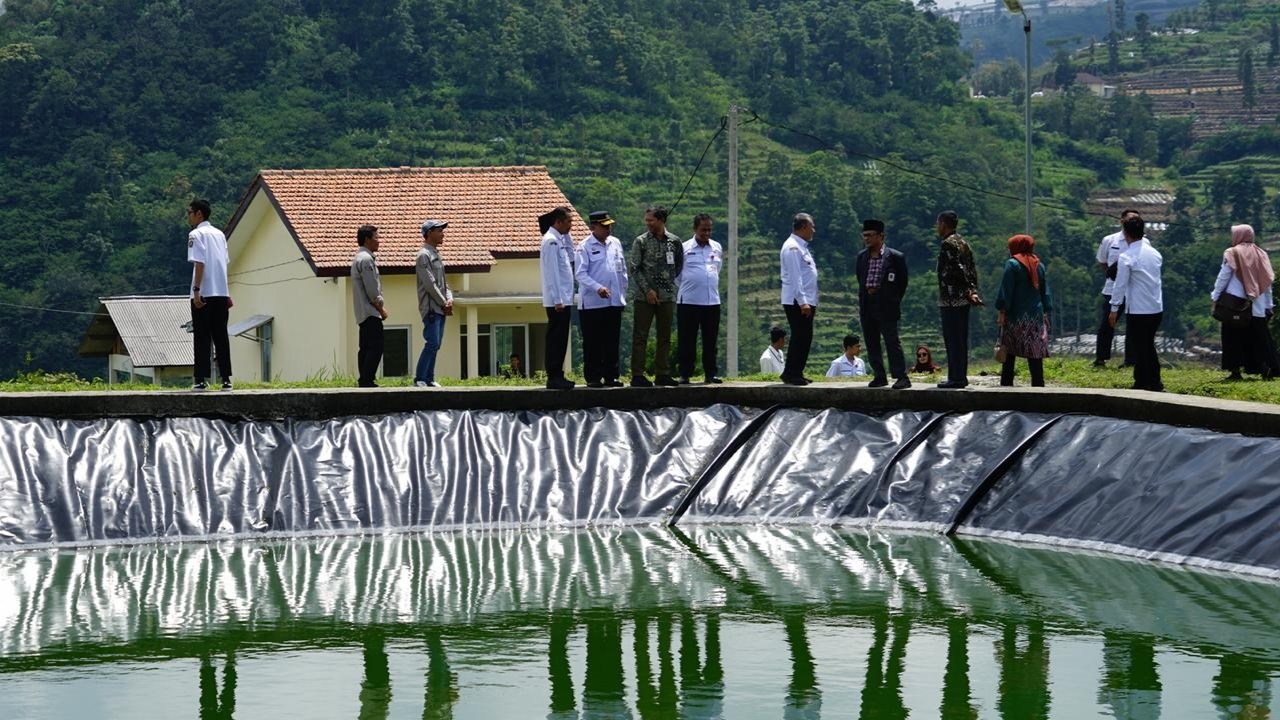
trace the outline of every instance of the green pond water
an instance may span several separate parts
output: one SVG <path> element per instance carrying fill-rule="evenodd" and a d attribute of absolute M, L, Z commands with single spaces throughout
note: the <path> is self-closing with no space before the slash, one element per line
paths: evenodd
<path fill-rule="evenodd" d="M 12 552 L 0 553 L 0 718 L 873 718 L 1271 718 L 1280 708 L 1273 688 L 1280 673 L 1280 585 L 1112 558 L 991 542 L 822 528 L 707 526 L 682 530 L 630 527 L 564 531 L 521 530 Z"/>

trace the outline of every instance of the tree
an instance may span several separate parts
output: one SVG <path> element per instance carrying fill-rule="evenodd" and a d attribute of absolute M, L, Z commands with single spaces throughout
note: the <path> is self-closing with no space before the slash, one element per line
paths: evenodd
<path fill-rule="evenodd" d="M 1280 22 L 1278 22 L 1276 17 L 1271 17 L 1269 27 L 1269 51 L 1267 61 L 1268 67 L 1275 67 L 1280 59 Z"/>
<path fill-rule="evenodd" d="M 1115 30 L 1122 37 L 1124 36 L 1126 25 L 1125 0 L 1114 0 Z"/>
<path fill-rule="evenodd" d="M 1109 33 L 1107 38 L 1108 50 L 1108 73 L 1114 74 L 1120 71 L 1119 41 L 1117 33 L 1113 31 Z"/>
<path fill-rule="evenodd" d="M 1136 39 L 1143 53 L 1145 60 L 1150 48 L 1151 39 L 1150 24 L 1150 19 L 1148 14 L 1144 12 L 1138 12 L 1135 17 L 1135 27 Z"/>
<path fill-rule="evenodd" d="M 1242 105 L 1250 110 L 1250 116 L 1257 102 L 1257 90 L 1252 57 L 1252 49 L 1246 49 L 1241 53 L 1238 64 L 1238 77 L 1242 85 Z"/>

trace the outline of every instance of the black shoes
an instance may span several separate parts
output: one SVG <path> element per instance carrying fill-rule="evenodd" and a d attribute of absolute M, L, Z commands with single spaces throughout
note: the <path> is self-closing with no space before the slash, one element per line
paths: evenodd
<path fill-rule="evenodd" d="M 911 387 L 911 382 L 906 377 L 898 379 L 892 386 L 892 389 L 897 390 L 907 389 Z"/>
<path fill-rule="evenodd" d="M 601 389 L 607 386 L 602 382 L 597 380 L 598 381 L 591 381 L 586 383 L 586 387 L 592 389 Z"/>
<path fill-rule="evenodd" d="M 654 386 L 654 383 L 642 375 L 634 375 L 631 379 L 630 385 L 633 387 L 638 387 L 649 388 Z"/>
<path fill-rule="evenodd" d="M 576 383 L 563 377 L 558 377 L 549 379 L 546 384 L 546 389 L 563 390 L 573 389 L 576 385 Z"/>
<path fill-rule="evenodd" d="M 941 389 L 963 389 L 967 387 L 968 383 L 966 382 L 960 382 L 948 380 L 937 384 L 937 387 Z"/>
<path fill-rule="evenodd" d="M 782 379 L 782 382 L 789 385 L 798 386 L 804 386 L 810 384 L 811 381 L 801 376 L 791 377 Z"/>
<path fill-rule="evenodd" d="M 681 376 L 678 380 L 678 385 L 687 385 L 691 384 L 690 380 L 688 376 Z"/>
<path fill-rule="evenodd" d="M 669 375 L 657 375 L 654 382 L 657 386 L 673 387 L 682 384 L 673 377 Z"/>
<path fill-rule="evenodd" d="M 888 382 L 886 378 L 878 377 L 869 382 L 868 385 L 869 388 L 877 388 L 884 387 L 888 386 Z"/>
<path fill-rule="evenodd" d="M 704 384 L 723 384 L 723 379 L 718 376 L 710 375 L 705 378 Z"/>
<path fill-rule="evenodd" d="M 604 380 L 603 386 L 611 388 L 618 388 L 626 386 L 620 381 L 616 378 Z"/>

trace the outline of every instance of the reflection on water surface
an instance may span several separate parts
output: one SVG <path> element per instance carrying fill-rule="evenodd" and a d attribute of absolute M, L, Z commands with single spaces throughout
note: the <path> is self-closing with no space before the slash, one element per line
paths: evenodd
<path fill-rule="evenodd" d="M 1265 718 L 1278 710 L 1272 687 L 1280 669 L 1280 586 L 1159 566 L 987 542 L 955 543 L 935 537 L 851 533 L 829 528 L 701 527 L 679 533 L 646 527 L 537 534 L 519 531 L 0 553 L 0 717 L 670 718 L 1091 718 Z"/>

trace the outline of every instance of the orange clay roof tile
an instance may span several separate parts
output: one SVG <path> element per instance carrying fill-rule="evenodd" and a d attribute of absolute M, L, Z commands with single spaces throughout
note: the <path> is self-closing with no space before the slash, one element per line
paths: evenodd
<path fill-rule="evenodd" d="M 570 204 L 544 166 L 504 166 L 500 167 L 272 170 L 262 170 L 233 219 L 231 231 L 259 185 L 265 188 L 318 275 L 346 275 L 356 248 L 356 229 L 366 223 L 379 228 L 378 265 L 383 272 L 411 272 L 422 241 L 420 224 L 429 218 L 449 222 L 440 252 L 448 269 L 487 272 L 499 257 L 536 257 L 540 247 L 537 217 L 555 207 Z M 573 235 L 584 238 L 588 231 L 583 219 L 570 207 L 573 212 Z"/>

